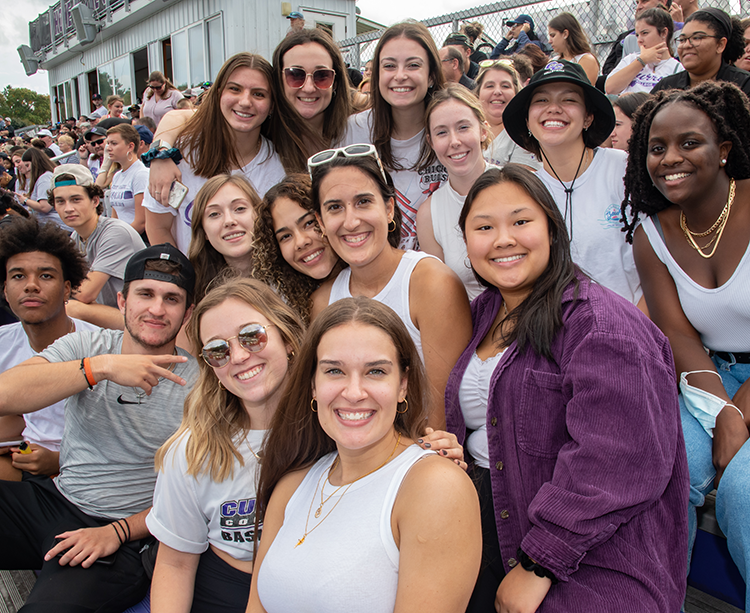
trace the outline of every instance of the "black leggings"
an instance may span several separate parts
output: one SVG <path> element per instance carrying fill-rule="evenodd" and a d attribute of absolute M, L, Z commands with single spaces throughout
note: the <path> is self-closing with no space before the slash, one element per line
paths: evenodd
<path fill-rule="evenodd" d="M 252 575 L 239 570 L 229 565 L 223 560 L 210 548 L 201 555 L 196 574 L 193 601 L 191 613 L 214 613 L 218 611 L 225 613 L 244 613 L 248 602 Z"/>
<path fill-rule="evenodd" d="M 470 474 L 477 490 L 480 503 L 481 518 L 483 539 L 482 556 L 482 562 L 479 575 L 466 611 L 468 613 L 494 613 L 495 596 L 500 583 L 505 575 L 499 544 L 495 519 L 490 474 L 489 470 L 473 465 Z"/>

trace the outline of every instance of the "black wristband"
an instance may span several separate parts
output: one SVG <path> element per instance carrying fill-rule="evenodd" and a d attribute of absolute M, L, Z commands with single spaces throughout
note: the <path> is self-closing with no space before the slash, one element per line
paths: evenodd
<path fill-rule="evenodd" d="M 537 576 L 541 578 L 546 578 L 550 579 L 553 585 L 558 583 L 558 580 L 552 572 L 539 564 L 531 558 L 519 547 L 517 551 L 517 558 L 524 570 L 532 572 Z"/>
<path fill-rule="evenodd" d="M 112 522 L 110 525 L 112 526 L 116 533 L 121 546 L 124 544 L 123 538 L 120 534 L 120 530 L 122 529 L 118 522 Z M 120 529 L 118 531 L 118 526 Z"/>

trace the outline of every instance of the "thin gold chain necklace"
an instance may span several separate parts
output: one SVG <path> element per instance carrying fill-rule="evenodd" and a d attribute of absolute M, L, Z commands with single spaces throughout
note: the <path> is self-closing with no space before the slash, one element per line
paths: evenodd
<path fill-rule="evenodd" d="M 328 497 L 319 507 L 315 514 L 316 519 L 320 514 L 323 504 L 329 500 L 332 496 L 342 488 L 346 486 L 346 488 L 328 513 L 314 526 L 308 530 L 309 520 L 314 502 L 317 497 L 317 491 L 326 472 L 324 471 L 321 475 L 316 486 L 315 492 L 312 498 L 308 512 L 305 525 L 305 531 L 303 535 L 296 544 L 295 548 L 304 543 L 306 537 L 326 520 L 331 514 L 352 485 L 358 481 L 372 474 L 387 464 L 392 458 L 400 443 L 402 435 L 399 433 L 396 443 L 391 453 L 382 464 L 358 478 L 348 484 L 343 484 Z M 327 480 L 335 467 L 339 459 L 337 455 L 336 460 L 328 472 Z"/>
<path fill-rule="evenodd" d="M 705 259 L 710 259 L 715 254 L 728 221 L 732 205 L 734 201 L 736 184 L 731 178 L 728 198 L 724 208 L 715 223 L 706 231 L 702 233 L 696 233 L 689 230 L 684 212 L 680 212 L 680 226 L 689 244 L 697 251 L 699 255 Z M 710 242 L 703 247 L 699 246 L 693 237 L 704 237 L 714 231 L 718 232 Z M 704 250 L 710 248 L 713 244 L 713 248 L 709 254 L 704 253 Z"/>

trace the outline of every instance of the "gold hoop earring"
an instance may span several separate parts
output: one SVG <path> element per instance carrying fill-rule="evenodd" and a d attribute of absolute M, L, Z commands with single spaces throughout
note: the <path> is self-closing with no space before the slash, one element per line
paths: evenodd
<path fill-rule="evenodd" d="M 314 402 L 316 405 L 317 403 L 315 398 L 312 398 L 310 402 L 311 409 L 313 413 L 317 413 L 318 411 L 318 409 L 314 406 Z"/>
<path fill-rule="evenodd" d="M 392 219 L 389 221 L 388 228 L 388 232 L 394 232 L 396 229 L 396 223 L 394 219 Z M 391 229 L 391 224 L 393 224 L 393 226 Z"/>
<path fill-rule="evenodd" d="M 408 410 L 408 400 L 405 398 L 398 403 L 399 404 L 401 404 L 402 403 L 406 405 L 403 411 L 399 410 L 398 409 L 398 404 L 397 407 L 397 413 L 399 414 L 403 414 L 407 412 Z"/>
<path fill-rule="evenodd" d="M 294 350 L 293 350 L 288 354 L 287 355 L 287 361 L 290 362 L 291 362 L 292 358 L 294 358 L 295 354 Z"/>

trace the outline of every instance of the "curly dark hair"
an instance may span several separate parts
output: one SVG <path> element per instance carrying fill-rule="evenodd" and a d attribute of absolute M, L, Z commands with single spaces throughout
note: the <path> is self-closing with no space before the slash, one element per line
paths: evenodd
<path fill-rule="evenodd" d="M 268 190 L 257 210 L 257 215 L 254 226 L 253 257 L 253 277 L 275 288 L 284 299 L 302 318 L 305 324 L 309 323 L 310 307 L 310 295 L 320 286 L 320 281 L 306 275 L 293 268 L 283 257 L 274 232 L 272 210 L 277 198 L 286 197 L 300 205 L 303 209 L 313 212 L 312 203 L 312 188 L 309 175 L 301 173 L 287 175 L 280 183 Z"/>
<path fill-rule="evenodd" d="M 651 125 L 656 115 L 667 106 L 677 103 L 691 104 L 710 118 L 715 128 L 719 142 L 728 141 L 733 143 L 723 170 L 731 177 L 738 180 L 750 178 L 750 145 L 745 136 L 750 130 L 750 104 L 744 93 L 733 83 L 707 81 L 689 90 L 672 90 L 660 91 L 643 104 L 634 115 L 627 168 L 624 179 L 625 193 L 621 208 L 621 219 L 627 242 L 632 243 L 633 233 L 639 222 L 639 212 L 651 217 L 673 204 L 654 186 L 647 168 L 648 142 Z M 630 206 L 632 219 L 628 220 L 627 210 Z"/>
<path fill-rule="evenodd" d="M 63 274 L 63 279 L 70 282 L 73 291 L 79 288 L 88 273 L 89 265 L 84 255 L 70 239 L 69 234 L 53 222 L 42 223 L 34 216 L 27 218 L 19 218 L 0 229 L 0 283 L 5 283 L 7 276 L 7 263 L 10 258 L 20 253 L 41 252 L 49 254 L 57 258 L 60 262 Z"/>

